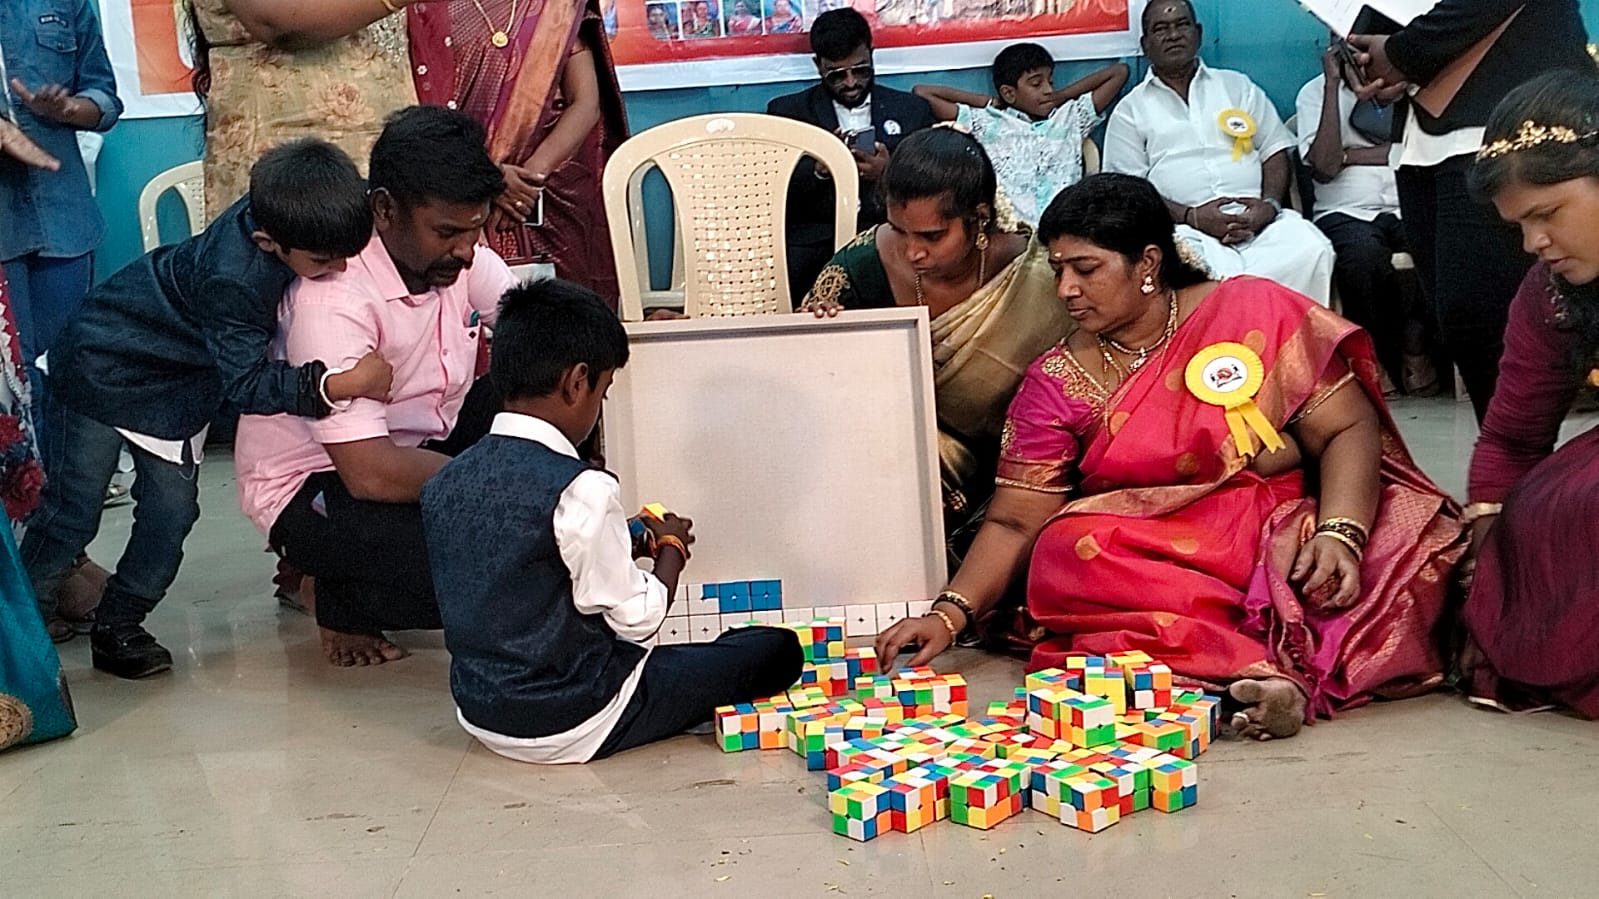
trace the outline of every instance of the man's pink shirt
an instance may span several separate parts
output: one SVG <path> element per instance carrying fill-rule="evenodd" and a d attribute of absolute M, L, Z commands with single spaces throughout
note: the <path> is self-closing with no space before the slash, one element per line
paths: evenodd
<path fill-rule="evenodd" d="M 478 246 L 472 264 L 453 285 L 410 296 L 381 239 L 375 236 L 344 272 L 316 280 L 299 279 L 290 286 L 281 309 L 274 355 L 296 366 L 318 358 L 331 367 L 348 368 L 373 349 L 394 367 L 390 402 L 354 399 L 320 420 L 288 415 L 241 417 L 235 443 L 235 471 L 242 510 L 266 534 L 310 474 L 335 468 L 323 445 L 387 437 L 399 446 L 412 447 L 450 434 L 473 378 L 481 329 L 492 326 L 501 294 L 516 281 L 505 262 L 489 248 Z"/>

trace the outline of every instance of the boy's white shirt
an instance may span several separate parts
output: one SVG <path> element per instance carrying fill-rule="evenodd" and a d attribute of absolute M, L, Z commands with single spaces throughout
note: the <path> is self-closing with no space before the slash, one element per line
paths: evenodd
<path fill-rule="evenodd" d="M 620 639 L 640 643 L 656 632 L 664 621 L 669 596 L 663 583 L 634 564 L 631 538 L 616 479 L 601 470 L 581 472 L 563 491 L 553 515 L 553 534 L 563 561 L 571 573 L 574 606 L 582 614 L 601 614 Z M 646 652 L 610 703 L 570 731 L 539 738 L 513 738 L 476 728 L 457 712 L 462 727 L 493 752 L 519 761 L 549 764 L 589 761 L 620 720 L 639 683 L 648 656 Z M 574 446 L 555 426 L 539 418 L 515 413 L 499 413 L 491 426 L 490 434 L 534 441 L 571 458 L 579 458 Z"/>

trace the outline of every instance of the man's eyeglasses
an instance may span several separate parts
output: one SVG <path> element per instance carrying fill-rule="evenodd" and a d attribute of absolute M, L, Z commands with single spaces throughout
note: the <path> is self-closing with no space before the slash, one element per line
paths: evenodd
<path fill-rule="evenodd" d="M 827 86 L 836 87 L 841 86 L 852 76 L 858 83 L 870 80 L 874 74 L 874 66 L 870 62 L 858 65 L 827 70 L 822 75 L 822 79 Z"/>

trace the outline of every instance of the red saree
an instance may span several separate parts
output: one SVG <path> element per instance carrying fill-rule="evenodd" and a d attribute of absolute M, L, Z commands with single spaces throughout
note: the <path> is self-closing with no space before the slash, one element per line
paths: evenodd
<path fill-rule="evenodd" d="M 601 93 L 601 119 L 571 159 L 550 172 L 543 198 L 544 225 L 485 231 L 488 244 L 513 265 L 547 257 L 559 276 L 593 289 L 615 309 L 619 297 L 615 267 L 603 206 L 600 179 L 611 152 L 628 136 L 621 96 L 596 0 L 534 0 L 526 16 L 514 25 L 507 48 L 492 47 L 488 25 L 473 4 L 459 1 L 416 4 L 407 10 L 413 71 L 419 101 L 458 108 L 485 124 L 490 156 L 498 163 L 524 164 L 558 123 L 567 103 L 561 92 L 561 76 L 568 59 L 580 44 L 591 52 Z"/>
<path fill-rule="evenodd" d="M 1034 637 L 1032 667 L 1056 665 L 1068 654 L 1141 648 L 1189 679 L 1214 684 L 1246 677 L 1282 676 L 1296 681 L 1308 695 L 1307 716 L 1325 715 L 1372 699 L 1416 694 L 1440 683 L 1444 660 L 1432 633 L 1443 611 L 1446 576 L 1464 549 L 1457 509 L 1413 464 L 1383 405 L 1370 341 L 1357 327 L 1274 282 L 1242 276 L 1220 283 L 1179 328 L 1167 348 L 1108 398 L 1095 399 L 1092 382 L 1057 348 L 1033 363 L 1012 406 L 1000 466 L 1001 484 L 1069 493 L 1071 497 L 1041 531 L 1031 561 L 1024 625 Z M 1221 408 L 1197 400 L 1183 383 L 1184 368 L 1197 351 L 1223 340 L 1241 343 L 1259 353 L 1267 374 L 1254 402 L 1278 430 L 1353 378 L 1379 408 L 1384 431 L 1380 511 L 1362 565 L 1362 597 L 1349 609 L 1325 612 L 1302 600 L 1285 575 L 1316 522 L 1316 504 L 1300 468 L 1268 478 L 1253 473 L 1234 447 Z"/>

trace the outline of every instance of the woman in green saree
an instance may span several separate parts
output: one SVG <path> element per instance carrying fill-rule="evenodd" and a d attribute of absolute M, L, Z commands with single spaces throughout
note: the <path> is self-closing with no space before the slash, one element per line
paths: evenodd
<path fill-rule="evenodd" d="M 965 133 L 943 126 L 909 136 L 897 148 L 882 180 L 888 222 L 865 232 L 833 256 L 802 303 L 801 311 L 827 317 L 851 309 L 926 306 L 931 323 L 939 448 L 950 567 L 957 567 L 993 492 L 1000 437 L 1008 405 L 1033 357 L 1061 341 L 1073 327 L 1062 305 L 1053 300 L 1053 280 L 1046 253 L 1026 229 L 1014 223 L 998 196 L 995 172 L 981 144 Z"/>

